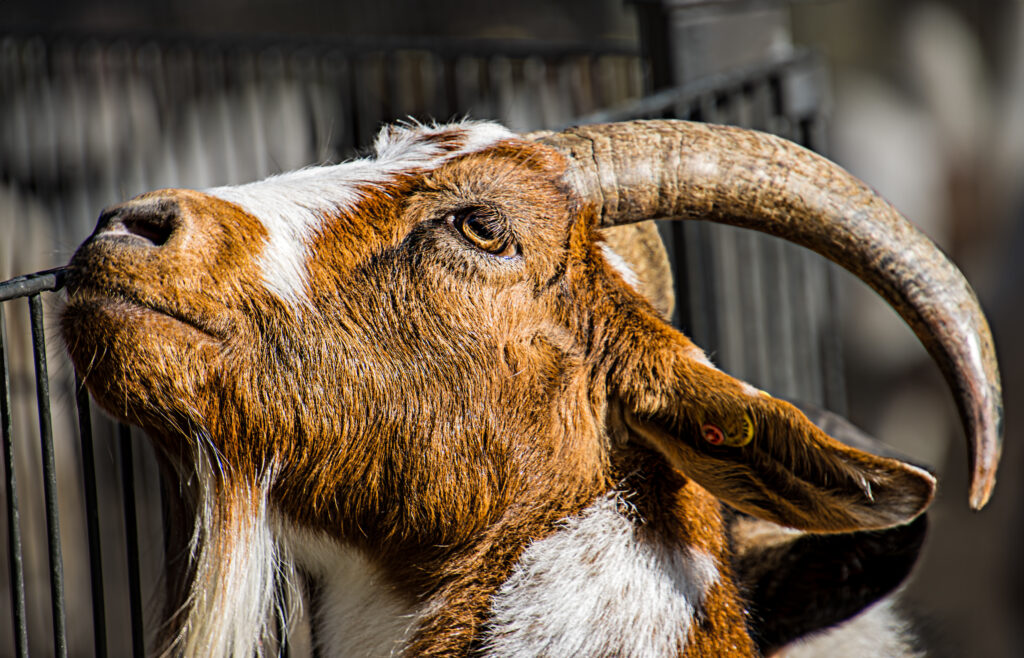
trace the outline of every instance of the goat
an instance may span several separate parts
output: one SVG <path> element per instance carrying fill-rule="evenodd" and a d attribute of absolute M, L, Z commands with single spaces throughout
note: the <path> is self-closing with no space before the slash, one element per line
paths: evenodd
<path fill-rule="evenodd" d="M 823 432 L 795 407 L 722 372 L 660 313 L 671 300 L 643 283 L 603 237 L 623 245 L 638 237 L 651 255 L 628 258 L 655 264 L 660 247 L 647 218 L 700 219 L 757 229 L 802 244 L 843 265 L 876 289 L 914 329 L 948 378 L 967 429 L 972 467 L 971 505 L 980 509 L 990 496 L 1001 445 L 1001 392 L 992 338 L 974 294 L 955 266 L 890 206 L 836 165 L 783 139 L 738 128 L 653 120 L 517 135 L 492 122 L 387 127 L 378 135 L 373 157 L 295 172 L 242 186 L 150 192 L 108 209 L 70 262 L 62 332 L 81 380 L 109 414 L 143 427 L 159 451 L 172 498 L 163 653 L 179 655 L 252 655 L 272 650 L 274 606 L 288 619 L 305 587 L 321 655 L 757 655 L 752 623 L 732 565 L 730 510 L 809 533 L 899 532 L 930 505 L 936 480 L 921 468 L 845 446 Z"/>

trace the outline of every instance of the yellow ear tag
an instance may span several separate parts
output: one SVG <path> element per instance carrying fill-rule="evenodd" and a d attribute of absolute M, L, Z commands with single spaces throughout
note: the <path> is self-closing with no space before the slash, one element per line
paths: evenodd
<path fill-rule="evenodd" d="M 753 420 L 749 413 L 745 413 L 744 416 L 741 431 L 735 438 L 731 437 L 732 441 L 727 441 L 728 446 L 741 447 L 746 445 L 752 441 L 755 429 Z"/>
<path fill-rule="evenodd" d="M 732 447 L 741 447 L 747 445 L 753 439 L 754 431 L 754 423 L 749 413 L 745 413 L 742 422 L 739 433 L 731 435 L 727 433 L 717 425 L 707 423 L 701 426 L 701 432 L 704 439 L 709 443 L 713 445 L 724 445 Z"/>

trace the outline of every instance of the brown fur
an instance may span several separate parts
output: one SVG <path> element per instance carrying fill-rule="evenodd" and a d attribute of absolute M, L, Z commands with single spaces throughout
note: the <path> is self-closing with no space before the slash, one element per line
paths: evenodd
<path fill-rule="evenodd" d="M 144 427 L 171 461 L 187 471 L 198 435 L 215 458 L 218 495 L 227 515 L 249 513 L 256 484 L 271 477 L 271 502 L 287 521 L 364 550 L 408 601 L 431 604 L 407 648 L 409 655 L 460 655 L 477 649 L 492 597 L 528 544 L 553 532 L 559 519 L 576 514 L 607 490 L 627 485 L 651 533 L 679 537 L 711 554 L 725 570 L 729 552 L 717 499 L 769 519 L 823 531 L 890 525 L 918 514 L 931 498 L 931 479 L 896 462 L 860 454 L 829 439 L 790 405 L 766 396 L 751 396 L 748 387 L 702 363 L 703 355 L 609 267 L 600 252 L 594 208 L 583 205 L 561 181 L 567 162 L 551 148 L 513 140 L 367 190 L 357 212 L 339 210 L 324 221 L 308 264 L 311 307 L 290 309 L 264 290 L 253 258 L 267 237 L 259 222 L 236 206 L 196 192 L 172 190 L 146 195 L 108 212 L 73 260 L 63 331 L 76 367 L 99 402 L 112 414 Z M 727 570 L 708 594 L 685 655 L 753 655 L 743 605 Z M 520 255 L 495 259 L 466 243 L 442 218 L 466 206 L 482 206 L 505 222 Z M 162 213 L 168 240 L 156 248 L 103 238 L 110 225 L 131 216 Z M 735 435 L 749 413 L 757 426 L 749 447 L 714 447 L 700 442 L 699 426 L 710 421 Z"/>

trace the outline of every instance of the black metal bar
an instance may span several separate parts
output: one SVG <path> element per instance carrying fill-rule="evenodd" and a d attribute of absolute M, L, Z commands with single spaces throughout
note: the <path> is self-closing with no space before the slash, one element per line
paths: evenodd
<path fill-rule="evenodd" d="M 67 655 L 62 552 L 61 548 L 56 477 L 49 398 L 49 386 L 46 356 L 46 348 L 42 304 L 38 294 L 33 294 L 29 297 L 33 350 L 35 363 L 36 385 L 41 446 L 42 450 L 44 492 L 50 565 L 51 601 L 53 620 L 54 654 L 62 657 Z"/>
<path fill-rule="evenodd" d="M 16 298 L 23 297 L 44 292 L 58 290 L 63 287 L 66 276 L 67 268 L 62 267 L 14 278 L 0 283 L 0 303 Z"/>
<path fill-rule="evenodd" d="M 839 312 L 840 304 L 835 301 L 842 295 L 838 279 L 838 266 L 829 263 L 826 268 L 828 296 L 832 300 L 827 309 L 828 317 L 822 339 L 823 343 L 822 347 L 825 378 L 825 408 L 832 410 L 841 415 L 848 415 L 848 405 L 846 381 L 843 375 L 845 371 L 841 337 L 842 326 Z"/>
<path fill-rule="evenodd" d="M 440 97 L 439 105 L 443 108 L 438 119 L 448 120 L 453 118 L 458 111 L 458 96 L 456 62 L 455 56 L 441 57 L 440 71 L 443 82 L 443 93 Z"/>
<path fill-rule="evenodd" d="M 363 119 L 363 114 L 360 110 L 359 98 L 361 98 L 359 82 L 361 59 L 355 56 L 347 57 L 348 81 L 347 99 L 348 139 L 353 148 L 357 148 L 362 145 L 361 123 Z"/>
<path fill-rule="evenodd" d="M 756 82 L 769 77 L 777 82 L 779 76 L 790 69 L 813 64 L 816 56 L 810 51 L 798 50 L 793 54 L 770 60 L 747 67 L 741 67 L 725 73 L 704 76 L 671 88 L 664 89 L 621 106 L 600 111 L 573 119 L 571 123 L 563 126 L 623 121 L 641 117 L 665 116 L 667 111 L 707 95 L 718 96 L 723 90 L 740 88 L 745 84 Z M 712 120 L 707 116 L 700 116 L 698 120 L 707 121 Z"/>
<path fill-rule="evenodd" d="M 6 328 L 3 305 L 0 303 L 0 434 L 2 432 L 7 506 L 10 589 L 16 655 L 20 658 L 28 658 L 28 646 L 25 599 L 24 574 L 18 503 L 16 486 L 13 438 L 13 423 L 11 409 L 11 396 Z"/>
<path fill-rule="evenodd" d="M 139 557 L 139 544 L 134 481 L 134 470 L 132 440 L 130 429 L 127 425 L 119 424 L 118 430 L 121 453 L 121 462 L 123 505 L 126 535 L 131 621 L 133 655 L 139 658 L 145 657 L 145 641 Z"/>
<path fill-rule="evenodd" d="M 634 7 L 640 39 L 641 55 L 649 65 L 649 74 L 645 82 L 645 93 L 655 92 L 672 86 L 676 80 L 675 64 L 672 49 L 672 22 L 666 7 L 661 2 L 649 2 L 642 0 L 628 0 Z"/>
<path fill-rule="evenodd" d="M 89 548 L 90 569 L 94 638 L 94 647 L 97 656 L 107 656 L 107 646 L 101 542 L 94 451 L 89 396 L 84 384 L 75 376 L 76 398 L 83 465 L 83 478 L 85 491 L 86 514 Z"/>

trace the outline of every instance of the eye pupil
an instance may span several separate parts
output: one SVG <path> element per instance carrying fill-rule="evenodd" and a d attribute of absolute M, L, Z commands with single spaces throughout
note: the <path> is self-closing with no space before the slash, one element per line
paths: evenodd
<path fill-rule="evenodd" d="M 509 233 L 500 216 L 496 215 L 492 209 L 475 207 L 465 209 L 451 213 L 447 216 L 448 223 L 460 233 L 464 239 L 477 248 L 493 255 L 504 256 L 510 256 L 515 255 L 516 249 Z"/>
<path fill-rule="evenodd" d="M 464 226 L 465 230 L 470 231 L 477 236 L 489 241 L 495 239 L 495 234 L 488 222 L 475 213 L 470 213 L 464 221 Z"/>

